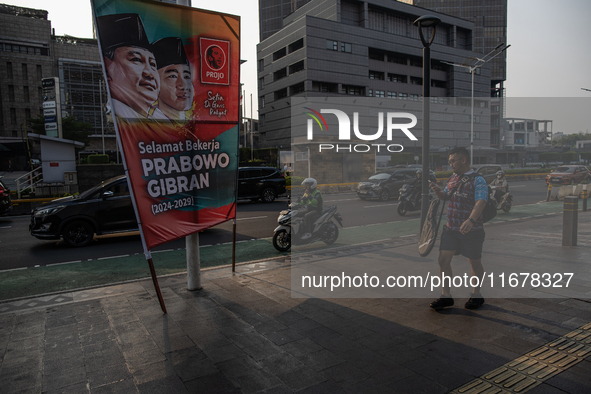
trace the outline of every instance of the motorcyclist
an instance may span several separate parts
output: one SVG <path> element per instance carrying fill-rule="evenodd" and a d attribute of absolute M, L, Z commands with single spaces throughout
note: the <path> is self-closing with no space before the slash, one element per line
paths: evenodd
<path fill-rule="evenodd" d="M 413 194 L 410 199 L 416 207 L 421 197 L 422 185 L 422 169 L 418 169 L 416 172 L 416 178 L 410 183 L 409 187 L 413 190 Z M 434 175 L 430 173 L 429 179 L 436 183 L 437 181 Z"/>
<path fill-rule="evenodd" d="M 301 185 L 305 187 L 305 192 L 300 203 L 307 208 L 307 212 L 304 216 L 304 228 L 306 232 L 302 237 L 303 240 L 311 237 L 313 223 L 320 217 L 323 209 L 323 200 L 321 192 L 317 188 L 317 181 L 313 178 L 306 178 Z"/>
<path fill-rule="evenodd" d="M 490 186 L 495 186 L 497 187 L 495 191 L 493 196 L 497 204 L 498 205 L 503 197 L 508 191 L 509 189 L 507 180 L 506 180 L 504 171 L 500 170 L 496 173 L 497 178 L 491 182 Z"/>

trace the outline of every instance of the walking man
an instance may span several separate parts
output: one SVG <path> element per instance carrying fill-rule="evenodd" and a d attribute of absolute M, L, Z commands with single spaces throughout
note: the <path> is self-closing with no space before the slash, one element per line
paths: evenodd
<path fill-rule="evenodd" d="M 431 187 L 439 199 L 443 200 L 447 197 L 450 201 L 448 206 L 447 223 L 443 228 L 440 245 L 440 251 L 438 259 L 442 289 L 442 296 L 431 303 L 430 307 L 438 311 L 454 305 L 450 287 L 453 276 L 451 266 L 453 255 L 460 254 L 468 258 L 471 266 L 471 275 L 480 278 L 485 274 L 481 261 L 482 248 L 485 236 L 481 214 L 488 200 L 488 188 L 486 182 L 482 176 L 476 174 L 470 166 L 470 155 L 467 149 L 462 146 L 449 151 L 449 163 L 454 173 L 449 179 L 444 190 L 432 182 Z M 464 306 L 468 309 L 476 309 L 484 303 L 479 287 L 474 287 L 469 300 Z"/>

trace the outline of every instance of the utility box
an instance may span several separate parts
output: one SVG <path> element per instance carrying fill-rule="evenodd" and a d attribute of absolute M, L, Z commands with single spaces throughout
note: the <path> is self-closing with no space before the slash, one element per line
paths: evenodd
<path fill-rule="evenodd" d="M 64 184 L 67 185 L 76 185 L 78 184 L 77 177 L 77 172 L 75 171 L 71 172 L 64 172 Z"/>

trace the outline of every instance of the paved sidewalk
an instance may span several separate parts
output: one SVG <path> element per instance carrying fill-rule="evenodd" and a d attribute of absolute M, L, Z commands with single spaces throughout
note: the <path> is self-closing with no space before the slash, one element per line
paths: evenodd
<path fill-rule="evenodd" d="M 312 393 L 421 393 L 472 392 L 591 393 L 591 282 L 583 275 L 574 276 L 577 298 L 491 298 L 478 310 L 470 311 L 462 308 L 468 294 L 456 292 L 456 306 L 440 312 L 431 311 L 428 298 L 291 298 L 291 265 L 307 257 L 300 256 L 238 266 L 236 275 L 227 268 L 204 270 L 202 291 L 187 292 L 185 274 L 159 278 L 168 313 L 162 314 L 150 280 L 0 303 L 0 386 L 3 393 Z M 495 258 L 516 266 L 537 261 L 542 271 L 571 264 L 574 271 L 589 263 L 591 226 L 589 213 L 579 214 L 579 247 L 561 247 L 558 216 L 545 216 L 514 222 L 501 222 L 486 227 L 487 236 L 483 261 L 486 269 Z M 349 264 L 388 257 L 393 267 L 413 260 L 435 272 L 437 252 L 419 259 L 414 238 L 400 237 L 388 241 L 341 248 Z M 458 256 L 453 268 L 462 271 L 468 262 Z M 324 259 L 341 259 L 338 253 Z"/>

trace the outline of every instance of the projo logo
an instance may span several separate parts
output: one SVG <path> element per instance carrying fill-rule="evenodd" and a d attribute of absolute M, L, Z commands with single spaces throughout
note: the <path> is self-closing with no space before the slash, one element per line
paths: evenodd
<path fill-rule="evenodd" d="M 417 120 L 416 116 L 410 113 L 402 112 L 389 112 L 385 114 L 382 112 L 378 112 L 378 130 L 373 134 L 363 134 L 359 129 L 359 112 L 353 112 L 353 132 L 356 138 L 363 141 L 375 141 L 379 139 L 383 136 L 384 128 L 384 123 L 386 123 L 386 139 L 391 142 L 394 131 L 400 130 L 412 141 L 417 141 L 417 138 L 409 130 L 417 124 Z M 335 109 L 321 109 L 320 112 L 308 107 L 303 108 L 307 110 L 304 114 L 310 115 L 311 119 L 307 119 L 307 140 L 313 140 L 313 136 L 314 120 L 321 130 L 329 131 L 327 123 L 322 114 L 332 114 L 336 116 L 338 121 L 338 135 L 339 141 L 351 141 L 351 122 L 349 117 L 345 112 Z M 392 153 L 400 152 L 404 149 L 402 145 L 398 144 L 382 144 L 378 143 L 366 144 L 345 144 L 319 143 L 319 152 L 326 150 L 345 151 L 362 153 L 369 152 L 374 146 L 379 153 L 382 148 Z M 409 119 L 410 123 L 395 123 L 394 119 Z"/>

